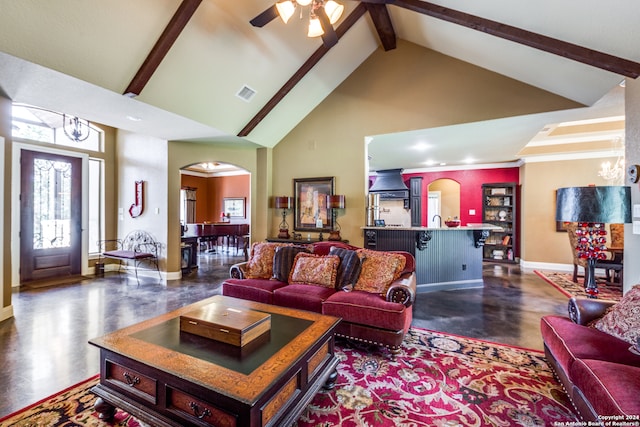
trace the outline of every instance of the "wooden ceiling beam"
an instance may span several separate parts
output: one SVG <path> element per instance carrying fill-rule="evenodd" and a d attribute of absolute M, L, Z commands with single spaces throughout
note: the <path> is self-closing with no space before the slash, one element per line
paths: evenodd
<path fill-rule="evenodd" d="M 197 9 L 202 0 L 183 0 L 161 35 L 123 94 L 131 97 L 139 95 L 157 69 L 160 64 Z"/>
<path fill-rule="evenodd" d="M 276 106 L 328 52 L 330 48 L 323 44 L 312 55 L 278 91 L 267 103 L 249 122 L 236 136 L 243 137 L 247 136 Z M 365 5 L 360 3 L 344 20 L 335 30 L 339 40 L 363 15 L 367 11 Z"/>
<path fill-rule="evenodd" d="M 570 43 L 557 39 L 480 17 L 419 0 L 388 0 L 387 3 L 452 23 L 460 25 L 517 43 L 570 59 L 627 77 L 636 79 L 640 74 L 640 63 L 632 61 Z"/>
<path fill-rule="evenodd" d="M 396 36 L 388 10 L 385 4 L 365 3 L 367 9 L 375 27 L 382 45 L 385 51 L 388 51 L 396 48 Z"/>

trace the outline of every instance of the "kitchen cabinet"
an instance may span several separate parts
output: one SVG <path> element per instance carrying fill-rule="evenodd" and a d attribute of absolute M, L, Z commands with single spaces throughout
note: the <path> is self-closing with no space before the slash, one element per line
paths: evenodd
<path fill-rule="evenodd" d="M 484 243 L 483 252 L 483 258 L 486 261 L 501 262 L 509 262 L 513 263 L 518 261 L 519 254 L 518 239 L 518 212 L 517 208 L 519 203 L 518 197 L 519 189 L 518 185 L 514 183 L 493 183 L 491 184 L 483 184 L 482 188 L 483 204 L 483 222 L 501 227 L 501 231 L 492 230 Z"/>
<path fill-rule="evenodd" d="M 410 196 L 411 222 L 411 227 L 418 227 L 422 226 L 422 177 L 413 177 L 409 179 Z"/>

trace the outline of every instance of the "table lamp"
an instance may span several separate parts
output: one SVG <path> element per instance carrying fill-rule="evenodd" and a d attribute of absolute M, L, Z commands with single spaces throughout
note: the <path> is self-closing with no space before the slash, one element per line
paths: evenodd
<path fill-rule="evenodd" d="M 587 267 L 585 271 L 585 290 L 590 298 L 597 298 L 598 291 L 595 276 L 595 265 L 598 260 L 604 259 L 606 237 L 605 223 L 631 223 L 631 202 L 630 187 L 620 186 L 589 186 L 585 187 L 573 187 L 561 188 L 557 189 L 556 212 L 556 221 L 571 222 L 578 222 L 578 228 L 576 232 L 578 236 L 578 255 L 582 258 L 587 260 Z"/>
<path fill-rule="evenodd" d="M 332 217 L 332 229 L 328 238 L 328 240 L 335 241 L 341 241 L 340 230 L 340 226 L 337 221 L 336 214 L 336 209 L 345 209 L 345 195 L 328 195 L 326 198 L 327 209 L 331 209 Z"/>
<path fill-rule="evenodd" d="M 289 239 L 290 237 L 288 230 L 288 225 L 286 221 L 287 210 L 291 209 L 292 203 L 292 197 L 282 196 L 276 196 L 274 199 L 274 207 L 277 209 L 282 209 L 282 221 L 279 226 L 279 231 L 278 238 L 283 239 Z"/>

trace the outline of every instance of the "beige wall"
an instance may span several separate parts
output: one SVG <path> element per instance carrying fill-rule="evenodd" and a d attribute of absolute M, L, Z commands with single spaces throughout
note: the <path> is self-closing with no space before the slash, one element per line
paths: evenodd
<path fill-rule="evenodd" d="M 273 194 L 293 195 L 292 178 L 336 176 L 336 193 L 346 195 L 346 210 L 340 219 L 342 237 L 360 246 L 363 241 L 360 228 L 365 222 L 367 176 L 365 166 L 366 151 L 365 136 L 457 124 L 539 112 L 554 109 L 577 108 L 576 103 L 497 74 L 399 39 L 397 49 L 387 52 L 379 50 L 372 55 L 273 149 Z M 279 223 L 276 217 L 269 223 L 269 233 L 274 236 Z"/>
<path fill-rule="evenodd" d="M 167 202 L 167 181 L 168 141 L 156 138 L 137 134 L 122 130 L 117 131 L 116 156 L 118 166 L 117 179 L 119 186 L 116 205 L 111 210 L 117 213 L 117 234 L 119 238 L 123 238 L 130 232 L 136 230 L 143 230 L 147 232 L 162 244 L 160 259 L 160 270 L 164 269 L 166 265 L 167 253 L 167 229 L 166 225 L 168 221 Z M 129 208 L 135 201 L 135 181 L 144 181 L 144 209 L 142 214 L 136 218 L 132 218 L 129 213 Z"/>
<path fill-rule="evenodd" d="M 585 186 L 592 184 L 599 186 L 611 184 L 597 175 L 600 165 L 605 159 L 589 159 L 528 163 L 521 167 L 521 236 L 523 244 L 521 248 L 521 257 L 524 262 L 572 264 L 572 255 L 566 232 L 557 232 L 555 220 L 555 199 L 556 189 L 562 187 Z M 607 159 L 615 162 L 615 159 Z"/>

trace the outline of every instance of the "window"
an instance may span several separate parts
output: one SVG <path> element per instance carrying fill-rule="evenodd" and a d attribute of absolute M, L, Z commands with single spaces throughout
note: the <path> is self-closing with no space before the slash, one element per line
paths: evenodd
<path fill-rule="evenodd" d="M 196 221 L 196 188 L 182 188 L 180 192 L 180 221 L 182 224 L 195 223 Z"/>
<path fill-rule="evenodd" d="M 104 181 L 103 176 L 104 172 L 104 161 L 100 159 L 89 158 L 89 188 L 88 195 L 89 199 L 88 203 L 89 207 L 88 218 L 88 250 L 90 254 L 99 253 L 97 242 L 104 239 L 104 228 L 103 219 L 105 214 L 104 209 Z"/>
<path fill-rule="evenodd" d="M 104 151 L 103 142 L 103 132 L 89 123 L 89 135 L 86 140 L 79 142 L 67 137 L 63 128 L 63 114 L 27 105 L 13 104 L 12 134 L 13 138 L 44 142 L 64 146 L 79 148 L 84 150 L 102 152 Z"/>

